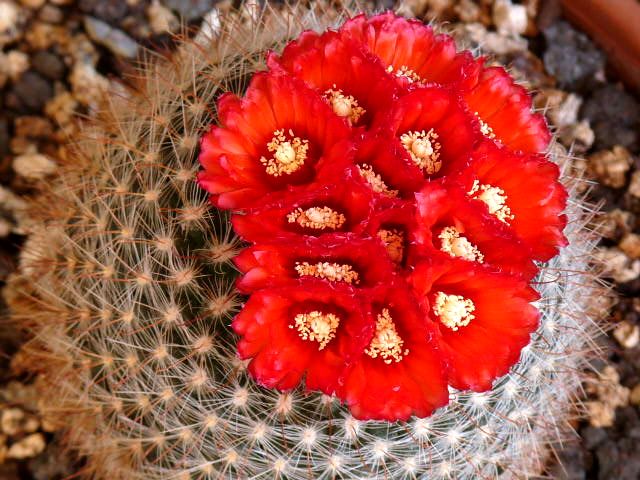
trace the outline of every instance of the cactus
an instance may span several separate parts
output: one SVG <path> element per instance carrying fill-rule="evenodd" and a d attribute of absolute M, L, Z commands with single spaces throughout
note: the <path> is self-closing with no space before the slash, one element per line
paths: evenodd
<path fill-rule="evenodd" d="M 263 389 L 251 379 L 236 354 L 236 337 L 228 326 L 244 300 L 233 290 L 236 273 L 231 260 L 243 246 L 233 233 L 225 213 L 210 206 L 206 195 L 196 184 L 198 139 L 215 115 L 215 99 L 224 91 L 242 94 L 251 73 L 263 67 L 263 51 L 277 48 L 306 28 L 321 30 L 340 22 L 342 16 L 316 8 L 293 7 L 278 12 L 241 10 L 222 19 L 219 35 L 212 39 L 202 36 L 185 43 L 169 59 L 150 63 L 140 69 L 135 86 L 119 96 L 105 97 L 104 107 L 66 162 L 60 181 L 46 187 L 30 208 L 35 224 L 23 251 L 20 268 L 5 292 L 15 322 L 34 334 L 24 353 L 32 370 L 43 375 L 44 412 L 65 419 L 67 444 L 86 459 L 83 475 L 103 479 L 326 478 L 521 478 L 541 472 L 551 448 L 565 437 L 586 362 L 590 359 L 597 327 L 588 303 L 599 291 L 589 261 L 596 237 L 587 230 L 594 209 L 584 202 L 580 180 L 573 176 L 570 156 L 549 154 L 563 169 L 563 181 L 570 193 L 566 234 L 571 244 L 541 269 L 534 285 L 540 294 L 541 325 L 514 368 L 485 394 L 450 390 L 450 403 L 429 417 L 394 423 L 356 420 L 335 398 L 298 389 L 287 392 Z"/>

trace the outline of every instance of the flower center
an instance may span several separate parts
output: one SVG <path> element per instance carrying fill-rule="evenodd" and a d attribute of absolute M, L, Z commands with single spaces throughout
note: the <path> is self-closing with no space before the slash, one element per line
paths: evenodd
<path fill-rule="evenodd" d="M 372 358 L 381 357 L 386 364 L 391 364 L 393 361 L 398 362 L 410 352 L 407 348 L 403 350 L 404 340 L 399 336 L 388 309 L 382 309 L 381 313 L 377 316 L 376 329 L 374 336 L 369 346 L 364 352 Z"/>
<path fill-rule="evenodd" d="M 319 343 L 319 350 L 323 350 L 329 342 L 335 337 L 335 333 L 341 320 L 336 315 L 329 313 L 325 313 L 315 310 L 307 313 L 297 314 L 294 319 L 295 325 L 288 325 L 291 329 L 296 328 L 300 337 L 304 340 L 315 341 Z"/>
<path fill-rule="evenodd" d="M 430 175 L 436 173 L 441 169 L 442 163 L 440 156 L 441 144 L 436 141 L 439 138 L 432 128 L 428 132 L 422 131 L 411 131 L 404 134 L 400 137 L 400 141 L 409 154 L 416 165 Z"/>
<path fill-rule="evenodd" d="M 482 134 L 491 139 L 495 139 L 496 136 L 492 128 L 485 122 L 482 119 L 476 111 L 475 114 L 480 124 L 480 129 Z"/>
<path fill-rule="evenodd" d="M 295 269 L 299 276 L 310 276 L 325 279 L 334 282 L 343 282 L 349 284 L 359 284 L 359 276 L 358 272 L 354 271 L 352 265 L 326 262 L 320 262 L 313 264 L 306 262 L 296 262 Z"/>
<path fill-rule="evenodd" d="M 387 230 L 389 229 L 380 229 L 378 232 L 378 236 L 382 241 L 384 243 L 390 258 L 395 263 L 401 263 L 404 256 L 404 235 L 402 231 L 395 229 Z"/>
<path fill-rule="evenodd" d="M 277 177 L 283 174 L 290 174 L 298 170 L 304 163 L 307 157 L 307 152 L 309 147 L 308 140 L 299 138 L 293 134 L 292 130 L 288 130 L 288 135 L 285 134 L 284 130 L 276 130 L 271 140 L 267 145 L 267 150 L 273 154 L 272 158 L 261 157 L 260 161 L 265 167 L 267 174 Z"/>
<path fill-rule="evenodd" d="M 448 254 L 453 257 L 459 257 L 471 261 L 476 261 L 483 264 L 484 257 L 477 247 L 470 242 L 466 237 L 460 235 L 460 233 L 455 227 L 451 226 L 443 229 L 440 233 L 438 237 L 441 241 L 441 246 L 440 250 Z"/>
<path fill-rule="evenodd" d="M 371 189 L 375 192 L 391 198 L 396 198 L 399 194 L 398 190 L 393 190 L 388 187 L 382 179 L 380 175 L 376 173 L 370 165 L 366 164 L 362 164 L 357 166 L 360 174 L 364 180 L 368 183 Z"/>
<path fill-rule="evenodd" d="M 433 311 L 440 319 L 443 324 L 454 331 L 456 331 L 461 327 L 467 326 L 475 317 L 472 313 L 475 309 L 475 305 L 470 299 L 466 299 L 462 296 L 458 295 L 449 295 L 442 292 L 438 292 L 435 299 L 435 303 L 433 307 Z"/>
<path fill-rule="evenodd" d="M 345 95 L 342 90 L 336 88 L 335 83 L 332 89 L 325 90 L 325 98 L 327 99 L 333 110 L 338 116 L 346 118 L 353 124 L 358 122 L 358 121 L 366 111 L 360 106 L 353 96 L 349 95 L 350 96 Z"/>
<path fill-rule="evenodd" d="M 508 224 L 515 218 L 510 209 L 506 204 L 508 198 L 503 189 L 485 184 L 480 184 L 478 180 L 475 180 L 471 190 L 467 194 L 475 199 L 482 201 L 487 205 L 489 212 L 501 221 Z"/>
<path fill-rule="evenodd" d="M 422 78 L 412 70 L 406 66 L 402 66 L 396 69 L 391 65 L 387 67 L 386 71 L 391 74 L 397 77 L 403 77 L 407 79 L 409 83 L 417 83 L 422 82 Z"/>
<path fill-rule="evenodd" d="M 336 229 L 342 227 L 346 221 L 346 217 L 327 206 L 322 207 L 311 207 L 306 209 L 298 208 L 286 216 L 289 223 L 297 223 L 302 227 L 320 230 L 328 229 Z"/>

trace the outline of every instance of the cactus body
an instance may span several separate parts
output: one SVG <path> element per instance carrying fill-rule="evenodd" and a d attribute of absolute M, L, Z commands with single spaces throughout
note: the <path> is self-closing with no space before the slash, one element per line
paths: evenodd
<path fill-rule="evenodd" d="M 591 211 L 577 192 L 578 181 L 565 174 L 564 181 L 571 194 L 566 233 L 571 245 L 543 268 L 535 284 L 540 294 L 541 325 L 517 365 L 486 394 L 451 391 L 451 403 L 428 418 L 394 423 L 354 420 L 335 399 L 298 390 L 284 393 L 260 388 L 248 376 L 235 351 L 236 339 L 228 325 L 243 301 L 234 291 L 235 271 L 230 261 L 241 247 L 230 228 L 225 214 L 209 206 L 206 194 L 196 186 L 198 137 L 215 116 L 215 100 L 223 91 L 242 93 L 250 73 L 262 67 L 263 55 L 306 28 L 323 29 L 340 21 L 329 13 L 297 9 L 284 13 L 269 12 L 258 17 L 239 14 L 223 19 L 220 36 L 186 44 L 169 59 L 141 69 L 138 87 L 108 101 L 96 124 L 78 144 L 60 181 L 46 191 L 31 210 L 40 223 L 30 235 L 18 273 L 7 291 L 14 319 L 36 335 L 27 350 L 34 370 L 45 374 L 47 409 L 67 420 L 69 445 L 87 458 L 86 475 L 104 479 L 330 478 L 522 478 L 541 471 L 550 445 L 562 438 L 596 328 L 585 305 L 595 292 L 588 261 L 595 240 L 584 230 Z M 569 173 L 571 160 L 558 156 L 554 159 Z"/>

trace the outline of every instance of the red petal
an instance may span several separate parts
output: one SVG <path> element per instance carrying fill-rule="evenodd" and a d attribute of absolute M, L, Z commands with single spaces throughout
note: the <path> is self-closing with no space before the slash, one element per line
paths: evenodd
<path fill-rule="evenodd" d="M 393 267 L 383 246 L 377 239 L 362 239 L 350 234 L 328 234 L 318 238 L 309 238 L 304 241 L 294 243 L 260 244 L 247 248 L 234 259 L 236 266 L 245 274 L 237 282 L 238 289 L 245 293 L 268 287 L 286 285 L 303 281 L 308 283 L 312 277 L 319 282 L 331 285 L 346 285 L 356 288 L 370 288 L 381 283 L 387 283 L 393 279 Z M 301 275 L 296 266 L 305 262 L 312 265 L 326 262 L 330 264 L 347 265 L 357 274 L 357 278 L 348 282 L 329 278 L 325 276 L 309 274 Z"/>
<path fill-rule="evenodd" d="M 241 358 L 250 359 L 249 372 L 259 384 L 269 388 L 287 389 L 295 387 L 306 374 L 307 388 L 322 391 L 327 394 L 333 394 L 353 359 L 362 350 L 372 334 L 373 326 L 369 324 L 352 292 L 336 287 L 325 286 L 312 282 L 286 288 L 264 290 L 254 293 L 234 320 L 232 325 L 235 331 L 242 337 L 238 345 L 238 351 Z M 320 311 L 337 315 L 340 321 L 333 339 L 321 350 L 317 341 L 302 339 L 295 327 L 295 315 L 311 311 Z"/>
<path fill-rule="evenodd" d="M 348 138 L 350 131 L 346 124 L 336 116 L 322 99 L 300 82 L 286 76 L 260 72 L 254 76 L 243 99 L 238 99 L 231 95 L 223 95 L 219 102 L 219 116 L 221 127 L 215 127 L 202 138 L 200 158 L 204 171 L 200 176 L 201 183 L 217 200 L 218 206 L 225 208 L 244 208 L 253 206 L 257 198 L 272 192 L 283 192 L 292 185 L 311 183 L 319 176 L 326 176 L 327 168 L 336 174 L 348 163 L 349 143 L 340 143 Z M 268 175 L 260 159 L 273 156 L 266 148 L 277 130 L 292 131 L 293 135 L 309 142 L 309 148 L 303 165 L 295 172 L 278 176 Z M 222 183 L 214 177 L 220 176 L 229 177 Z M 236 191 L 244 191 L 247 195 L 232 195 Z M 226 194 L 221 198 L 215 196 Z"/>
<path fill-rule="evenodd" d="M 436 342 L 433 326 L 426 326 L 416 306 L 415 300 L 408 292 L 405 285 L 393 288 L 384 287 L 377 295 L 372 312 L 375 317 L 386 308 L 403 343 L 403 355 L 400 360 L 386 363 L 381 355 L 373 358 L 365 352 L 356 362 L 346 378 L 344 389 L 340 391 L 355 417 L 367 420 L 371 419 L 395 421 L 408 419 L 412 415 L 423 417 L 429 415 L 437 408 L 448 403 L 448 394 L 444 365 Z"/>
<path fill-rule="evenodd" d="M 471 111 L 476 113 L 493 131 L 497 140 L 511 149 L 528 153 L 545 152 L 552 138 L 543 115 L 531 113 L 531 98 L 527 90 L 516 84 L 512 77 L 501 67 L 491 67 L 483 70 L 478 83 L 475 88 L 465 95 L 465 99 Z"/>
<path fill-rule="evenodd" d="M 303 190 L 292 191 L 278 201 L 258 209 L 254 209 L 244 214 L 234 214 L 232 220 L 235 232 L 244 239 L 251 242 L 267 242 L 285 239 L 292 241 L 301 235 L 318 236 L 328 233 L 343 232 L 360 232 L 367 223 L 373 208 L 373 196 L 371 191 L 357 182 L 347 179 L 331 184 L 315 184 Z M 311 228 L 301 226 L 297 221 L 290 221 L 290 216 L 298 210 L 303 211 L 314 209 L 320 209 L 329 208 L 339 216 L 341 226 L 337 227 Z"/>
<path fill-rule="evenodd" d="M 433 29 L 416 20 L 408 20 L 389 12 L 369 17 L 360 15 L 345 22 L 340 30 L 345 36 L 364 43 L 368 50 L 380 58 L 384 65 L 396 71 L 404 67 L 412 71 L 424 82 L 433 82 L 443 85 L 453 85 L 461 89 L 469 89 L 476 83 L 482 60 L 475 60 L 469 52 L 456 52 L 455 41 L 448 35 L 434 34 Z M 400 78 L 400 83 L 406 85 L 406 79 Z"/>
<path fill-rule="evenodd" d="M 368 125 L 375 114 L 388 108 L 396 96 L 396 83 L 385 71 L 378 59 L 365 53 L 357 45 L 335 32 L 330 31 L 321 35 L 310 31 L 302 33 L 299 39 L 288 44 L 280 57 L 270 55 L 268 63 L 271 69 L 280 68 L 303 80 L 322 95 L 330 89 L 339 90 L 346 96 L 352 96 L 365 111 L 364 115 L 354 124 L 359 125 Z"/>
<path fill-rule="evenodd" d="M 411 132 L 427 132 L 432 129 L 438 136 L 437 141 L 441 146 L 440 150 L 441 170 L 428 177 L 433 178 L 441 177 L 465 168 L 469 161 L 472 149 L 482 139 L 472 118 L 461 104 L 457 98 L 444 89 L 436 87 L 427 87 L 418 89 L 404 96 L 395 104 L 388 117 L 382 120 L 378 126 L 382 132 L 395 138 L 398 151 L 402 153 L 407 163 L 412 163 L 410 155 L 400 143 L 400 138 L 403 134 Z"/>
<path fill-rule="evenodd" d="M 490 389 L 493 381 L 507 372 L 519 358 L 522 348 L 530 342 L 530 335 L 538 327 L 539 311 L 529 303 L 538 298 L 538 294 L 524 281 L 508 275 L 493 273 L 460 260 L 434 256 L 431 260 L 418 264 L 410 278 L 416 294 L 421 300 L 422 307 L 431 320 L 438 325 L 441 336 L 441 344 L 449 362 L 449 383 L 456 388 L 480 391 Z M 459 295 L 472 301 L 475 306 L 474 317 L 467 326 L 460 326 L 456 332 L 442 323 L 433 311 L 434 299 L 439 291 L 449 295 Z"/>
<path fill-rule="evenodd" d="M 476 153 L 470 169 L 466 185 L 469 188 L 475 179 L 481 184 L 486 184 L 503 189 L 507 198 L 506 202 L 514 217 L 509 224 L 517 236 L 529 249 L 533 258 L 540 261 L 546 261 L 557 255 L 559 248 L 568 244 L 563 232 L 567 219 L 562 213 L 566 206 L 568 194 L 558 180 L 560 174 L 558 166 L 541 156 L 519 155 L 498 147 L 487 141 Z"/>
<path fill-rule="evenodd" d="M 483 257 L 482 262 L 474 261 L 496 270 L 521 276 L 526 279 L 532 279 L 539 271 L 529 255 L 528 248 L 522 244 L 509 227 L 488 213 L 485 207 L 468 198 L 463 190 L 431 181 L 416 196 L 418 220 L 415 237 L 418 243 L 429 248 L 426 253 L 431 254 L 433 250 L 441 250 L 442 240 L 438 237 L 446 227 L 453 227 L 463 237 L 475 247 Z"/>

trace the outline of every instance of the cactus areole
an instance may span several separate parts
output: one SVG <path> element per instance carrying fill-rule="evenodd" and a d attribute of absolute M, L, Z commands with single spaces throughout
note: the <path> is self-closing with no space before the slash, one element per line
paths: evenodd
<path fill-rule="evenodd" d="M 389 14 L 353 17 L 338 29 L 320 33 L 305 31 L 278 54 L 268 53 L 268 70 L 254 74 L 242 98 L 229 93 L 218 97 L 218 121 L 201 139 L 199 183 L 217 208 L 231 211 L 235 233 L 251 244 L 234 259 L 241 274 L 236 288 L 250 297 L 231 325 L 239 337 L 237 350 L 255 381 L 264 387 L 287 391 L 303 383 L 306 389 L 338 397 L 357 419 L 405 420 L 412 416 L 425 417 L 449 402 L 449 387 L 480 392 L 487 390 L 516 363 L 539 323 L 538 295 L 531 285 L 541 262 L 550 261 L 567 242 L 564 234 L 567 193 L 559 181 L 559 168 L 544 155 L 551 137 L 543 116 L 532 112 L 530 96 L 502 67 L 490 67 L 467 51 L 457 51 L 453 39 L 422 23 Z"/>

